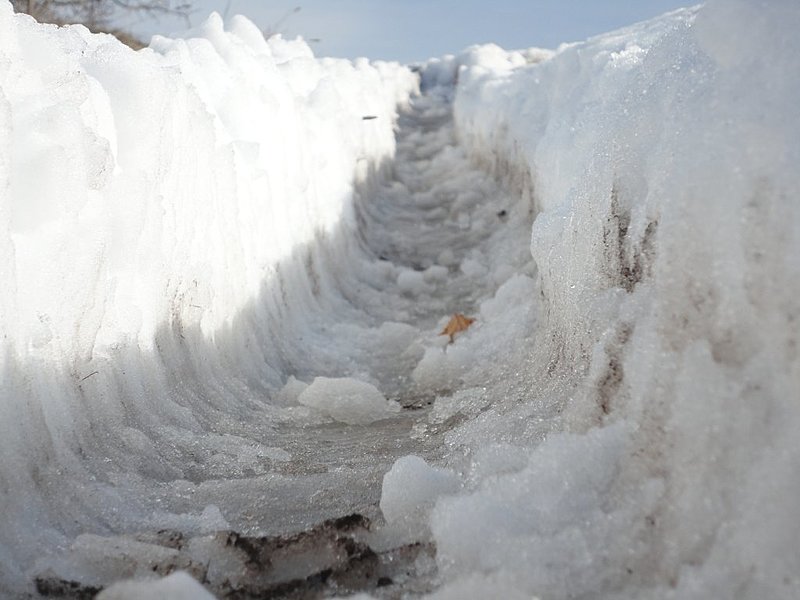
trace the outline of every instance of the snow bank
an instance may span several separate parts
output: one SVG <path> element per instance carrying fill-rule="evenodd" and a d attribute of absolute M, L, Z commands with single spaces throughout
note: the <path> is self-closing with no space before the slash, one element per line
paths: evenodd
<path fill-rule="evenodd" d="M 58 548 L 80 531 L 149 526 L 169 517 L 143 505 L 147 483 L 187 477 L 186 465 L 204 454 L 225 475 L 260 465 L 271 450 L 227 432 L 227 423 L 264 421 L 264 402 L 284 384 L 292 359 L 282 348 L 302 337 L 304 308 L 319 305 L 315 289 L 326 284 L 309 249 L 322 240 L 353 237 L 353 183 L 364 182 L 393 155 L 396 110 L 418 86 L 416 76 L 400 65 L 314 58 L 304 42 L 264 38 L 253 24 L 238 16 L 225 25 L 217 14 L 183 39 L 154 38 L 149 49 L 135 53 L 108 35 L 92 35 L 82 26 L 55 28 L 12 13 L 9 2 L 0 2 L 0 443 L 0 506 L 0 583 L 19 582 L 42 548 Z M 184 514 L 182 525 L 204 529 L 202 517 Z"/>
<path fill-rule="evenodd" d="M 487 386 L 493 401 L 447 434 L 450 466 L 461 473 L 467 491 L 439 499 L 430 518 L 441 574 L 449 582 L 435 597 L 530 597 L 793 598 L 800 592 L 800 516 L 796 499 L 800 491 L 800 358 L 797 351 L 800 334 L 800 119 L 799 6 L 792 1 L 754 3 L 737 1 L 710 3 L 563 48 L 542 63 L 527 65 L 519 52 L 502 58 L 494 47 L 454 60 L 458 84 L 455 101 L 457 132 L 478 165 L 492 170 L 529 203 L 536 216 L 530 246 L 539 272 L 531 301 L 539 304 L 538 328 L 523 354 L 498 349 L 494 368 L 484 365 L 460 374 L 464 385 Z M 436 407 L 452 399 L 437 400 L 426 431 L 437 428 Z M 474 332 L 476 348 L 489 339 L 482 327 Z M 439 61 L 425 81 L 443 80 Z M 499 314 L 487 303 L 486 316 Z"/>

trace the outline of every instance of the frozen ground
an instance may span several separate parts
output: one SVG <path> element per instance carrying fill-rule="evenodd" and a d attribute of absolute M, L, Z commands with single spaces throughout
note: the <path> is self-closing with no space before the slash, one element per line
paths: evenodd
<path fill-rule="evenodd" d="M 758 4 L 734 0 L 681 11 L 552 52 L 535 49 L 511 53 L 489 44 L 427 63 L 416 74 L 399 65 L 313 58 L 304 43 L 264 39 L 246 19 L 212 19 L 182 40 L 159 38 L 139 54 L 81 28 L 44 28 L 0 5 L 0 318 L 0 503 L 0 590 L 9 597 L 60 596 L 115 598 L 201 598 L 200 583 L 217 597 L 349 595 L 531 598 L 794 598 L 800 594 L 800 442 L 800 251 L 798 79 L 800 8 L 790 0 Z M 440 334 L 456 312 L 476 320 L 451 338 Z"/>

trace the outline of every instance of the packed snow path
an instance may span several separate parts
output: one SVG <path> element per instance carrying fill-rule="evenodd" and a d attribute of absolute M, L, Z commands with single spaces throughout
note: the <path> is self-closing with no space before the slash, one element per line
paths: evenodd
<path fill-rule="evenodd" d="M 357 192 L 354 215 L 358 224 L 356 239 L 325 239 L 316 247 L 301 249 L 279 269 L 283 295 L 313 299 L 303 312 L 304 326 L 283 320 L 286 330 L 277 334 L 286 339 L 283 371 L 293 375 L 273 401 L 286 408 L 253 413 L 246 422 L 224 417 L 209 423 L 209 437 L 230 440 L 230 450 L 209 456 L 189 455 L 182 470 L 189 482 L 163 482 L 148 486 L 142 507 L 179 515 L 201 511 L 213 523 L 222 513 L 233 534 L 207 536 L 185 543 L 192 532 L 180 529 L 157 532 L 100 530 L 101 536 L 83 535 L 60 559 L 44 561 L 36 573 L 38 590 L 45 595 L 97 590 L 110 582 L 147 570 L 164 574 L 176 568 L 187 569 L 218 594 L 245 593 L 318 592 L 327 585 L 339 586 L 339 591 L 365 589 L 393 582 L 407 591 L 424 590 L 435 569 L 431 548 L 412 538 L 397 541 L 369 533 L 363 522 L 346 520 L 342 532 L 334 519 L 357 513 L 380 523 L 381 478 L 398 458 L 412 453 L 434 460 L 442 455 L 446 425 L 430 430 L 415 428 L 436 397 L 457 393 L 459 379 L 451 373 L 471 366 L 462 356 L 449 366 L 433 364 L 431 370 L 451 369 L 445 378 L 414 372 L 428 351 L 445 358 L 470 331 L 457 334 L 453 346 L 439 332 L 454 312 L 477 316 L 481 302 L 492 297 L 502 281 L 533 269 L 527 249 L 532 217 L 529 207 L 508 195 L 489 174 L 472 164 L 455 140 L 449 88 L 436 88 L 415 99 L 399 119 L 396 159 L 367 174 Z M 371 423 L 349 426 L 296 402 L 317 376 L 372 382 L 403 407 L 402 413 Z M 257 543 L 287 547 L 284 566 L 265 575 L 262 563 L 259 575 L 235 575 L 239 563 L 256 560 L 243 554 L 238 536 L 281 536 L 315 527 L 305 538 L 261 538 Z M 363 560 L 375 554 L 370 545 L 352 545 L 352 536 L 382 550 L 376 565 Z M 339 573 L 328 582 L 317 574 L 325 570 Z M 308 278 L 292 278 L 292 268 L 302 269 Z M 248 444 L 254 448 L 250 456 L 241 453 Z M 200 450 L 207 442 L 200 438 L 195 443 Z M 331 390 L 321 381 L 322 396 Z M 195 390 L 196 394 L 213 394 L 213 390 Z"/>

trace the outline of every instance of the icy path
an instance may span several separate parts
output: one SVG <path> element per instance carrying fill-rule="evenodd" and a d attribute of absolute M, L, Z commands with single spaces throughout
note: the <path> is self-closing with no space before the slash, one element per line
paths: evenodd
<path fill-rule="evenodd" d="M 189 478 L 148 485 L 143 504 L 168 514 L 202 513 L 212 523 L 222 515 L 233 533 L 189 538 L 179 525 L 168 531 L 106 536 L 83 535 L 62 558 L 42 562 L 38 575 L 39 592 L 60 594 L 74 580 L 81 589 L 91 590 L 138 572 L 168 573 L 175 568 L 187 569 L 221 596 L 242 589 L 254 594 L 288 585 L 311 591 L 329 585 L 358 590 L 397 580 L 406 590 L 425 589 L 425 578 L 435 572 L 431 547 L 369 533 L 361 520 L 346 521 L 341 532 L 333 519 L 356 513 L 380 523 L 381 479 L 398 457 L 414 453 L 435 461 L 444 453 L 444 434 L 457 420 L 430 430 L 420 423 L 435 398 L 452 396 L 461 384 L 457 371 L 471 368 L 469 354 L 459 357 L 456 350 L 469 331 L 459 334 L 451 346 L 439 332 L 454 312 L 478 316 L 480 304 L 493 296 L 499 285 L 515 274 L 532 271 L 527 249 L 532 216 L 529 208 L 511 198 L 492 178 L 469 161 L 454 139 L 449 89 L 438 88 L 418 98 L 400 118 L 395 161 L 366 176 L 356 199 L 357 239 L 327 238 L 316 247 L 304 248 L 279 269 L 279 291 L 293 299 L 308 294 L 315 300 L 302 311 L 303 324 L 276 318 L 287 329 L 277 334 L 292 342 L 285 345 L 283 371 L 293 375 L 274 401 L 285 406 L 243 421 L 225 417 L 210 424 L 209 436 L 230 443 L 229 458 L 192 456 L 182 470 Z M 317 376 L 349 377 L 373 383 L 389 398 L 404 406 L 400 415 L 365 426 L 340 424 L 296 403 L 298 393 Z M 251 572 L 258 560 L 241 549 L 249 544 L 287 546 L 284 566 L 256 576 Z M 326 521 L 303 538 L 262 538 L 236 544 L 238 536 L 276 536 L 304 530 Z M 312 577 L 326 568 L 339 574 L 330 580 Z M 293 277 L 293 269 L 303 269 L 308 278 Z M 241 452 L 249 443 L 254 449 L 251 457 Z M 201 449 L 209 442 L 201 439 L 194 443 Z M 457 357 L 445 365 L 448 353 Z"/>

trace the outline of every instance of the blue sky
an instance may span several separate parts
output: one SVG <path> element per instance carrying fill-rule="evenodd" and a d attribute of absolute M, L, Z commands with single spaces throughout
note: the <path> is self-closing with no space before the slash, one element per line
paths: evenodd
<path fill-rule="evenodd" d="M 471 44 L 494 42 L 506 48 L 520 48 L 534 46 L 554 48 L 561 42 L 576 41 L 695 3 L 678 0 L 345 0 L 195 0 L 192 21 L 196 25 L 212 10 L 231 15 L 238 13 L 246 15 L 261 28 L 268 31 L 278 30 L 287 36 L 301 35 L 310 41 L 316 55 L 352 58 L 365 55 L 369 58 L 412 62 L 456 52 Z M 156 23 L 150 22 L 132 24 L 134 29 L 146 35 L 157 32 L 171 32 L 184 27 L 178 21 Z"/>

